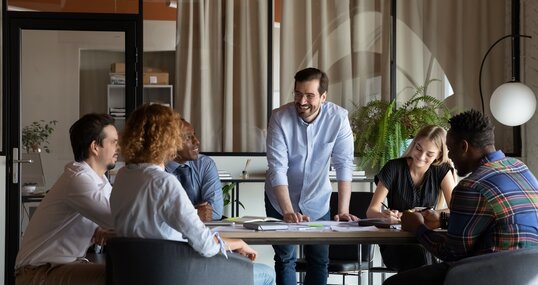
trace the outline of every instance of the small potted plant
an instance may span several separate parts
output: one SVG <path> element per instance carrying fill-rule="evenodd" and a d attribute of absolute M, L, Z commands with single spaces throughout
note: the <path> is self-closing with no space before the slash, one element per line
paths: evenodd
<path fill-rule="evenodd" d="M 37 121 L 33 121 L 30 125 L 26 126 L 22 129 L 22 142 L 24 149 L 28 152 L 40 152 L 42 147 L 47 153 L 50 153 L 48 138 L 52 135 L 55 126 L 57 122 L 56 120 L 52 120 L 48 122 L 42 120 Z"/>

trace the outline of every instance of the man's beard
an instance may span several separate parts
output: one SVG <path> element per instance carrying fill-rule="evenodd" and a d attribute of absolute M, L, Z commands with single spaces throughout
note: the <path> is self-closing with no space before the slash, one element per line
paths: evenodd
<path fill-rule="evenodd" d="M 115 163 L 111 163 L 107 165 L 107 169 L 108 171 L 114 169 L 116 165 Z"/>

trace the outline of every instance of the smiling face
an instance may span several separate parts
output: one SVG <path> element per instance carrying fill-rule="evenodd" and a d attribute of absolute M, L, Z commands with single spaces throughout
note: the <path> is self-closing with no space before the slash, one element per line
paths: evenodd
<path fill-rule="evenodd" d="M 417 167 L 429 167 L 434 161 L 438 159 L 440 155 L 440 151 L 434 142 L 426 138 L 424 138 L 415 141 L 412 149 L 409 156 L 413 159 L 413 164 Z"/>
<path fill-rule="evenodd" d="M 182 133 L 183 142 L 182 149 L 178 153 L 178 155 L 175 160 L 180 163 L 183 163 L 190 160 L 197 160 L 199 153 L 199 148 L 200 142 L 196 136 L 193 126 L 189 123 L 183 120 L 183 125 L 181 135 Z"/>
<path fill-rule="evenodd" d="M 303 81 L 296 82 L 295 86 L 294 95 L 294 100 L 296 109 L 298 114 L 305 122 L 310 123 L 316 118 L 320 111 L 321 105 L 326 99 L 326 92 L 323 94 L 319 94 L 318 88 L 320 83 L 316 78 L 315 80 Z"/>

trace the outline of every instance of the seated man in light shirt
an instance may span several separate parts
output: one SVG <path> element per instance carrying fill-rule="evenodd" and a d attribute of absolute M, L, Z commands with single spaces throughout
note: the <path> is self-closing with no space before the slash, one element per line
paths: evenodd
<path fill-rule="evenodd" d="M 175 159 L 167 163 L 165 168 L 166 172 L 170 173 L 177 177 L 185 190 L 189 198 L 197 210 L 199 216 L 202 221 L 207 222 L 213 220 L 218 220 L 222 219 L 223 203 L 222 186 L 220 181 L 215 163 L 210 157 L 199 154 L 199 148 L 200 142 L 196 136 L 193 126 L 183 118 L 182 123 L 183 148 L 178 153 Z"/>
<path fill-rule="evenodd" d="M 113 225 L 109 202 L 112 187 L 105 175 L 106 171 L 114 168 L 118 155 L 118 134 L 112 117 L 102 114 L 87 114 L 74 123 L 69 130 L 71 143 L 75 160 L 67 164 L 63 173 L 44 198 L 31 219 L 22 239 L 22 243 L 16 259 L 15 271 L 16 285 L 45 284 L 54 284 L 58 285 L 69 284 L 77 285 L 92 284 L 105 284 L 105 268 L 103 264 L 91 264 L 84 258 L 86 251 L 92 242 L 102 244 L 107 234 L 97 227 L 112 229 Z"/>

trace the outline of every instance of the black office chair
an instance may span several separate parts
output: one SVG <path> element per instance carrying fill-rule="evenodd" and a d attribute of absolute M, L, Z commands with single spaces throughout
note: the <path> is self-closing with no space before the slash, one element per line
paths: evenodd
<path fill-rule="evenodd" d="M 508 284 L 515 285 L 527 285 L 538 284 L 538 272 L 535 267 L 538 262 L 538 247 L 532 247 L 508 251 L 504 251 L 465 258 L 455 263 L 448 271 L 444 281 L 444 285 L 466 285 L 477 284 L 500 285 Z"/>
<path fill-rule="evenodd" d="M 106 252 L 106 263 L 107 285 L 121 285 L 125 284 L 136 285 L 144 285 L 148 284 L 157 285 L 230 284 L 253 284 L 253 263 L 245 257 L 232 253 L 228 253 L 228 259 L 221 254 L 208 258 L 202 256 L 186 243 L 168 240 L 133 238 L 112 238 L 107 243 Z"/>
<path fill-rule="evenodd" d="M 342 275 L 342 284 L 345 284 L 345 278 L 349 275 L 353 275 L 358 277 L 358 284 L 361 284 L 361 273 L 369 269 L 372 255 L 372 245 L 367 245 L 356 244 L 354 245 L 329 245 L 329 261 L 328 270 L 330 274 L 337 274 Z M 352 192 L 349 209 L 350 213 L 360 218 L 366 218 L 366 212 L 370 203 L 373 193 L 369 192 Z M 331 196 L 330 205 L 331 217 L 336 215 L 338 208 L 338 192 L 333 192 Z M 307 268 L 307 262 L 303 257 L 296 260 L 296 272 L 305 272 Z"/>

